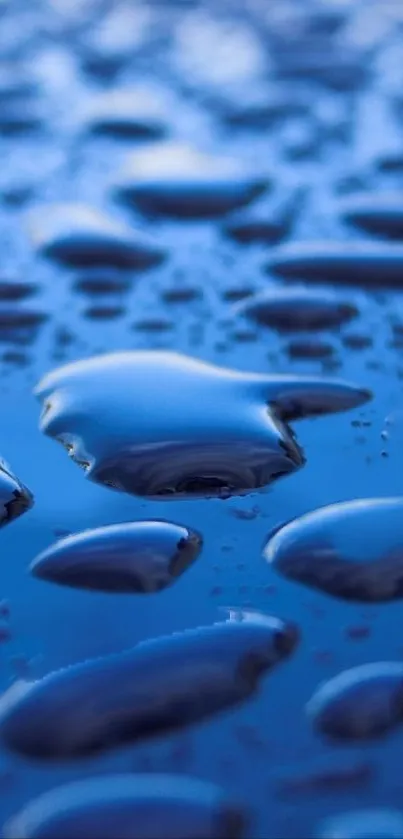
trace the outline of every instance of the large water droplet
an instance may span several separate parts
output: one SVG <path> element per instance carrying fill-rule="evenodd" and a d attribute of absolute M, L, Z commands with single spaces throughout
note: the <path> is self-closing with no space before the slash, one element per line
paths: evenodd
<path fill-rule="evenodd" d="M 247 204 L 259 195 L 266 187 L 268 182 L 266 177 L 251 171 L 239 160 L 227 157 L 219 158 L 209 157 L 187 146 L 175 143 L 162 143 L 134 153 L 127 165 L 116 188 L 117 195 L 125 201 L 135 205 L 145 213 L 166 215 L 183 219 L 220 216 L 230 211 Z"/>
<path fill-rule="evenodd" d="M 53 545 L 38 556 L 31 565 L 31 571 L 36 577 L 60 584 L 85 589 L 115 592 L 153 592 L 162 590 L 173 583 L 177 577 L 185 571 L 198 556 L 203 542 L 199 535 L 183 526 L 164 521 L 140 521 L 107 526 L 70 535 Z"/>
<path fill-rule="evenodd" d="M 284 332 L 291 331 L 324 329 L 337 326 L 355 317 L 358 313 L 358 309 L 354 304 L 342 299 L 330 291 L 319 291 L 295 287 L 297 288 L 277 288 L 265 291 L 248 299 L 243 303 L 236 307 L 235 311 L 264 326 L 268 326 Z"/>
<path fill-rule="evenodd" d="M 344 220 L 370 233 L 377 234 L 390 239 L 403 239 L 403 196 L 401 192 L 365 192 L 363 193 L 353 194 L 339 203 L 339 211 Z"/>
<path fill-rule="evenodd" d="M 298 632 L 295 625 L 265 615 L 234 610 L 225 622 L 143 642 L 128 651 L 64 668 L 32 683 L 17 682 L 0 699 L 0 736 L 6 746 L 27 756 L 45 759 L 71 758 L 89 755 L 187 726 L 244 701 L 254 693 L 263 675 L 292 653 L 298 641 Z"/>
<path fill-rule="evenodd" d="M 91 133 L 104 134 L 117 138 L 124 138 L 151 139 L 160 137 L 166 133 L 167 127 L 165 110 L 160 97 L 157 96 L 155 89 L 138 86 L 133 88 L 124 88 L 108 91 L 95 99 L 92 103 L 85 120 Z"/>
<path fill-rule="evenodd" d="M 320 686 L 307 705 L 307 712 L 316 730 L 332 740 L 351 741 L 370 740 L 386 734 L 403 722 L 403 664 L 399 662 L 380 662 L 372 664 L 366 664 L 344 671 L 326 683 Z"/>
<path fill-rule="evenodd" d="M 369 241 L 329 241 L 297 242 L 280 246 L 272 252 L 268 265 L 268 270 L 286 279 L 300 279 L 313 282 L 347 284 L 368 287 L 403 286 L 403 245 L 373 242 Z"/>
<path fill-rule="evenodd" d="M 146 269 L 159 263 L 163 257 L 163 252 L 153 239 L 143 232 L 136 232 L 121 222 L 88 206 L 80 204 L 53 204 L 39 207 L 32 211 L 30 228 L 33 242 L 38 251 L 46 256 L 64 263 L 78 267 L 87 265 L 112 266 L 137 269 Z"/>
<path fill-rule="evenodd" d="M 343 599 L 364 602 L 392 601 L 403 597 L 403 498 L 382 498 L 378 499 L 363 499 L 340 503 L 318 509 L 293 521 L 279 530 L 268 542 L 264 551 L 265 558 L 277 572 L 292 580 Z"/>
<path fill-rule="evenodd" d="M 185 776 L 154 774 L 149 775 L 133 774 L 114 775 L 74 782 L 47 792 L 28 804 L 21 812 L 7 823 L 4 829 L 4 839 L 72 839 L 116 839 L 121 836 L 127 839 L 221 839 L 241 839 L 246 825 L 246 817 L 239 804 L 231 801 L 220 788 L 212 784 Z"/>
<path fill-rule="evenodd" d="M 303 456 L 284 420 L 347 409 L 363 403 L 369 398 L 368 392 L 347 383 L 318 378 L 248 374 L 222 368 L 174 353 L 151 351 L 112 354 L 93 358 L 62 367 L 45 377 L 35 391 L 44 406 L 41 421 L 41 430 L 66 445 L 75 461 L 86 464 L 88 476 L 93 480 L 130 493 L 154 497 L 171 497 L 178 494 L 206 496 L 240 494 L 265 485 L 280 475 L 292 471 L 304 463 Z"/>

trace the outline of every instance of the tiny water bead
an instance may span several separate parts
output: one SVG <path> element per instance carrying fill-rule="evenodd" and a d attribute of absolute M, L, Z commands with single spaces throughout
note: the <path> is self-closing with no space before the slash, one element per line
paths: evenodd
<path fill-rule="evenodd" d="M 306 710 L 315 730 L 329 739 L 336 741 L 359 741 L 376 739 L 387 734 L 403 722 L 403 662 L 380 662 L 358 666 L 341 673 L 319 687 L 308 703 Z"/>
<path fill-rule="evenodd" d="M 43 405 L 40 429 L 66 446 L 74 461 L 84 466 L 87 476 L 95 481 L 132 494 L 161 498 L 180 496 L 221 497 L 245 493 L 263 486 L 303 465 L 304 457 L 287 424 L 288 420 L 346 410 L 364 404 L 370 397 L 369 391 L 343 381 L 321 378 L 244 373 L 216 366 L 172 352 L 137 351 L 98 356 L 62 367 L 44 377 L 34 392 Z"/>
<path fill-rule="evenodd" d="M 282 332 L 325 329 L 335 327 L 349 321 L 358 315 L 357 306 L 345 300 L 330 290 L 324 291 L 318 291 L 301 287 L 289 288 L 274 288 L 253 296 L 234 308 L 234 314 L 242 315 L 262 326 L 267 326 Z"/>
<path fill-rule="evenodd" d="M 304 280 L 308 282 L 331 283 L 338 285 L 350 285 L 382 288 L 386 286 L 403 288 L 403 244 L 376 242 L 369 240 L 349 241 L 308 241 L 288 243 L 274 248 L 267 264 L 267 271 L 286 280 Z"/>
<path fill-rule="evenodd" d="M 360 602 L 385 602 L 403 598 L 403 498 L 359 499 L 340 503 L 317 509 L 287 524 L 269 539 L 264 550 L 264 558 L 276 572 L 291 580 L 339 598 Z"/>
<path fill-rule="evenodd" d="M 194 218 L 211 218 L 218 217 L 247 204 L 260 195 L 268 185 L 268 177 L 250 170 L 239 159 L 228 157 L 210 157 L 191 147 L 175 142 L 168 143 L 164 142 L 135 152 L 127 163 L 115 188 L 116 196 L 128 204 L 133 204 L 146 214 L 164 215 L 184 220 Z"/>
<path fill-rule="evenodd" d="M 7 822 L 3 833 L 4 839 L 81 839 L 115 839 L 122 836 L 126 839 L 223 839 L 241 839 L 248 822 L 245 810 L 218 787 L 213 784 L 186 776 L 153 773 L 148 775 L 128 774 L 111 775 L 74 782 L 47 792 L 26 805 L 21 812 Z"/>
<path fill-rule="evenodd" d="M 17 518 L 28 510 L 33 504 L 33 497 L 31 493 L 18 479 L 11 471 L 7 463 L 0 457 L 0 527 L 1 527 Z"/>
<path fill-rule="evenodd" d="M 73 267 L 94 266 L 109 266 L 142 270 L 158 265 L 165 256 L 164 252 L 151 236 L 143 231 L 135 231 L 124 223 L 90 206 L 83 204 L 66 203 L 45 205 L 37 207 L 29 213 L 29 227 L 34 247 L 40 253 L 49 258 Z"/>
<path fill-rule="evenodd" d="M 35 682 L 16 682 L 0 699 L 0 738 L 5 746 L 28 757 L 47 760 L 69 759 L 94 755 L 100 752 L 188 726 L 245 701 L 256 692 L 262 676 L 291 655 L 298 644 L 299 632 L 294 624 L 258 613 L 232 610 L 227 621 L 142 642 L 134 648 L 121 653 L 76 664 L 54 672 Z"/>
<path fill-rule="evenodd" d="M 183 526 L 164 521 L 154 521 L 131 522 L 107 526 L 70 535 L 51 546 L 39 555 L 30 566 L 30 571 L 35 577 L 63 585 L 97 591 L 132 593 L 146 593 L 159 591 L 171 585 L 197 558 L 202 546 L 201 536 Z"/>

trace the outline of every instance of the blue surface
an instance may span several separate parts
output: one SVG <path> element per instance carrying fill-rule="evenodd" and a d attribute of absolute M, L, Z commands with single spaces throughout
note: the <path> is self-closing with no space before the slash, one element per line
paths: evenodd
<path fill-rule="evenodd" d="M 351 283 L 339 290 L 362 313 L 355 322 L 321 334 L 336 346 L 337 375 L 374 390 L 374 401 L 346 414 L 302 421 L 294 426 L 307 459 L 305 467 L 261 492 L 233 500 L 144 501 L 90 483 L 61 448 L 38 431 L 39 408 L 31 390 L 43 375 L 57 365 L 108 350 L 168 348 L 235 369 L 265 373 L 321 373 L 321 362 L 289 360 L 283 335 L 227 318 L 233 305 L 222 298 L 227 291 L 247 286 L 259 291 L 281 282 L 268 273 L 270 245 L 241 246 L 224 237 L 220 222 L 151 221 L 115 202 L 112 193 L 132 144 L 82 134 L 79 114 L 94 93 L 113 83 L 104 77 L 84 74 L 95 52 L 102 68 L 117 66 L 116 86 L 148 77 L 169 88 L 177 103 L 168 112 L 169 131 L 210 153 L 231 154 L 258 165 L 274 180 L 274 192 L 263 196 L 268 212 L 275 198 L 303 185 L 307 196 L 292 225 L 292 239 L 353 241 L 358 234 L 338 217 L 339 193 L 358 179 L 365 189 L 403 188 L 401 171 L 380 172 L 377 159 L 401 152 L 401 9 L 382 4 L 344 3 L 334 8 L 348 19 L 335 34 L 304 34 L 304 19 L 312 21 L 320 3 L 288 4 L 291 20 L 280 19 L 283 2 L 216 9 L 215 4 L 149 4 L 134 10 L 130 4 L 63 4 L 38 3 L 4 6 L 0 44 L 28 77 L 38 75 L 38 97 L 45 113 L 43 125 L 33 134 L 0 134 L 0 226 L 2 233 L 2 277 L 36 283 L 38 296 L 15 306 L 49 314 L 31 345 L 3 343 L 0 348 L 26 354 L 26 367 L 1 362 L 0 454 L 35 495 L 35 508 L 1 531 L 0 593 L 9 603 L 12 638 L 0 647 L 2 688 L 26 667 L 33 678 L 91 656 L 116 652 L 148 638 L 214 622 L 226 606 L 248 606 L 297 622 L 303 640 L 293 658 L 264 680 L 257 696 L 241 707 L 182 732 L 94 760 L 48 768 L 2 751 L 0 756 L 1 820 L 8 818 L 32 797 L 63 782 L 111 771 L 179 771 L 219 783 L 251 809 L 254 820 L 250 837 L 264 839 L 270 835 L 297 839 L 314 834 L 321 819 L 353 808 L 401 806 L 401 732 L 366 748 L 328 747 L 312 730 L 303 707 L 320 682 L 353 665 L 380 660 L 400 660 L 403 655 L 400 603 L 375 606 L 344 604 L 277 577 L 260 555 L 269 530 L 284 521 L 334 501 L 401 494 L 403 461 L 402 346 L 391 325 L 403 323 L 402 293 L 385 288 L 369 293 Z M 28 566 L 36 555 L 54 541 L 57 533 L 152 516 L 180 522 L 201 532 L 206 545 L 200 558 L 169 590 L 142 598 L 65 590 L 29 577 Z M 37 203 L 78 201 L 106 208 L 113 216 L 152 234 L 169 253 L 165 264 L 133 276 L 129 293 L 105 297 L 105 303 L 124 306 L 122 318 L 102 321 L 83 317 L 86 299 L 73 288 L 77 274 L 41 258 L 30 242 L 25 216 Z M 223 118 L 226 104 L 270 99 L 269 83 L 293 100 L 305 100 L 305 109 L 284 119 L 275 117 L 266 128 L 230 128 Z M 366 761 L 374 768 L 359 785 L 284 794 L 282 778 L 304 776 L 343 759 Z M 178 304 L 165 303 L 162 292 L 181 282 L 202 289 L 203 299 Z M 165 332 L 132 329 L 133 322 L 149 317 L 168 319 L 173 327 Z M 373 343 L 358 352 L 344 346 L 342 338 L 352 333 L 370 337 Z M 333 90 L 339 60 L 339 86 L 347 60 L 356 68 L 343 92 Z M 125 20 L 138 12 L 139 44 Z M 312 55 L 323 70 L 306 70 L 303 55 Z M 103 17 L 110 42 L 94 23 Z M 312 138 L 307 151 L 300 148 L 307 131 Z M 298 58 L 301 65 L 293 82 L 289 78 Z M 107 15 L 116 15 L 115 30 Z M 350 629 L 368 627 L 362 635 Z"/>

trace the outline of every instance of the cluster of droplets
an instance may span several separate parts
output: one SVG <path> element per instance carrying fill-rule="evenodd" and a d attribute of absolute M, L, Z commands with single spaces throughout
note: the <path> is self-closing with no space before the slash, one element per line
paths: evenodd
<path fill-rule="evenodd" d="M 183 110 L 189 90 L 207 102 L 222 129 L 232 133 L 274 131 L 290 168 L 317 159 L 325 136 L 345 143 L 353 131 L 349 105 L 325 95 L 311 106 L 305 91 L 299 96 L 293 86 L 295 78 L 354 96 L 369 80 L 354 48 L 361 24 L 370 51 L 382 26 L 368 26 L 333 3 L 327 10 L 321 3 L 308 21 L 290 4 L 271 4 L 269 19 L 259 21 L 275 67 L 276 87 L 251 83 L 243 63 L 249 47 L 241 29 L 199 12 L 185 16 L 177 28 L 174 65 L 184 97 L 178 105 L 163 86 L 114 89 L 114 80 L 151 35 L 136 42 L 138 28 L 161 35 L 152 9 L 134 27 L 120 3 L 95 26 L 90 13 L 67 8 L 60 13 L 78 45 L 81 67 L 89 78 L 113 87 L 92 99 L 74 127 L 78 141 L 137 145 L 100 199 L 104 205 L 112 197 L 117 210 L 99 210 L 96 201 L 35 204 L 27 220 L 35 254 L 72 275 L 73 290 L 87 301 L 83 313 L 100 335 L 103 326 L 122 317 L 135 274 L 165 266 L 171 255 L 163 224 L 183 229 L 190 218 L 197 224 L 214 219 L 222 238 L 241 247 L 271 247 L 264 267 L 272 283 L 264 293 L 247 284 L 231 285 L 221 296 L 231 305 L 225 338 L 216 343 L 217 352 L 225 352 L 231 339 L 241 346 L 277 333 L 293 362 L 318 362 L 328 371 L 337 366 L 335 339 L 354 352 L 372 347 L 373 335 L 353 328 L 364 299 L 327 285 L 402 288 L 403 249 L 403 208 L 400 192 L 367 190 L 370 177 L 342 176 L 334 215 L 350 231 L 348 241 L 285 242 L 304 214 L 305 191 L 293 186 L 270 199 L 271 178 L 265 169 L 228 157 L 201 152 L 192 142 L 177 141 L 170 114 Z M 312 377 L 243 374 L 172 353 L 143 352 L 97 356 L 57 370 L 45 377 L 35 391 L 43 404 L 42 431 L 59 441 L 92 481 L 148 499 L 229 498 L 251 493 L 304 466 L 306 458 L 290 424 L 297 419 L 354 408 L 367 402 L 369 391 L 348 382 Z M 294 624 L 256 612 L 232 610 L 227 621 L 145 642 L 128 651 L 59 670 L 34 683 L 14 686 L 3 698 L 0 711 L 0 737 L 12 751 L 47 761 L 107 753 L 112 748 L 191 725 L 250 698 L 264 674 L 294 651 L 299 637 Z M 168 839 L 241 836 L 247 829 L 245 811 L 215 787 L 183 777 L 123 775 L 77 783 L 39 798 L 5 828 L 6 835 L 26 837 L 104 836 L 117 835 L 135 829 L 135 839 L 163 834 Z M 275 529 L 265 545 L 264 558 L 274 572 L 297 584 L 344 601 L 369 604 L 399 600 L 403 595 L 401 498 L 369 499 L 324 507 Z M 102 527 L 67 536 L 32 561 L 31 575 L 56 584 L 95 591 L 146 595 L 166 589 L 200 557 L 203 535 L 182 524 L 154 519 Z M 402 665 L 394 661 L 365 665 L 340 674 L 318 690 L 306 707 L 313 729 L 332 742 L 352 744 L 381 736 L 403 723 Z M 25 302 L 38 291 L 34 283 L 6 280 L 0 283 L 0 338 L 12 347 L 2 354 L 6 365 L 23 366 L 29 362 L 27 350 L 49 318 L 42 306 Z M 0 77 L 0 135 L 22 136 L 43 128 L 44 115 L 34 82 L 13 72 Z M 360 786 L 372 779 L 371 763 L 358 759 L 312 770 L 278 782 L 282 794 Z M 402 814 L 392 810 L 375 810 L 325 820 L 320 837 L 403 836 Z M 5 464 L 0 467 L 0 525 L 29 509 L 33 498 Z M 150 346 L 172 333 L 173 318 L 153 311 L 138 315 L 130 328 Z M 177 307 L 203 298 L 199 282 L 163 286 L 162 301 Z M 1 184 L 1 195 L 11 209 L 31 202 L 33 191 L 28 183 Z M 54 361 L 62 361 L 70 344 L 80 351 L 76 336 L 66 327 L 54 330 Z M 403 157 L 390 153 L 376 161 L 380 173 L 400 172 Z M 252 520 L 260 514 L 257 506 L 230 509 L 240 520 Z M 398 351 L 402 324 L 392 321 L 393 347 Z M 365 638 L 366 624 L 350 627 L 351 638 Z M 191 343 L 200 346 L 203 329 L 196 323 Z M 389 452 L 389 429 L 382 438 L 383 457 Z M 237 66 L 232 68 L 227 44 L 231 42 Z M 44 73 L 50 86 L 53 76 L 45 62 Z"/>

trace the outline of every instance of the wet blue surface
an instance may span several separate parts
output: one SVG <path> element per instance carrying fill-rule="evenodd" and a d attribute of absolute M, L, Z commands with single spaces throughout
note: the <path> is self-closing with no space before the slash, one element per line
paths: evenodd
<path fill-rule="evenodd" d="M 259 3 L 217 9 L 215 4 L 184 3 L 131 5 L 124 3 L 17 3 L 1 9 L 0 41 L 7 64 L 0 94 L 22 76 L 14 111 L 35 120 L 35 131 L 0 129 L 0 218 L 3 242 L 1 281 L 34 284 L 38 293 L 29 300 L 1 302 L 0 319 L 0 453 L 35 497 L 35 507 L 1 530 L 0 603 L 1 679 L 4 690 L 16 676 L 42 677 L 50 671 L 100 655 L 115 653 L 148 639 L 213 623 L 227 606 L 249 607 L 298 623 L 302 640 L 294 656 L 262 683 L 257 694 L 244 705 L 195 726 L 83 762 L 46 766 L 4 750 L 0 752 L 1 822 L 36 795 L 65 782 L 109 772 L 179 772 L 216 782 L 252 810 L 250 837 L 282 836 L 292 839 L 314 834 L 327 816 L 367 807 L 401 807 L 401 730 L 371 746 L 330 746 L 313 732 L 303 708 L 320 683 L 350 667 L 369 662 L 402 660 L 401 605 L 348 605 L 279 578 L 262 557 L 262 547 L 273 527 L 320 506 L 359 497 L 387 497 L 401 494 L 403 461 L 402 362 L 403 301 L 401 297 L 403 245 L 378 238 L 375 264 L 372 238 L 340 218 L 340 196 L 364 190 L 402 190 L 402 170 L 381 162 L 402 157 L 402 17 L 400 4 Z M 144 500 L 89 482 L 61 448 L 39 432 L 39 406 L 31 391 L 40 378 L 56 366 L 104 352 L 151 348 L 173 350 L 246 373 L 338 376 L 374 392 L 374 400 L 348 412 L 299 422 L 296 430 L 307 461 L 305 467 L 242 499 Z M 114 190 L 129 157 L 140 143 L 82 132 L 82 115 L 96 93 L 145 81 L 157 83 L 176 99 L 169 118 L 171 135 L 211 155 L 230 155 L 268 175 L 282 196 L 303 185 L 306 195 L 276 258 L 268 243 L 240 244 L 227 236 L 224 222 L 151 219 L 117 201 Z M 31 560 L 59 535 L 108 524 L 153 517 L 178 521 L 204 535 L 204 553 L 170 589 L 142 598 L 69 590 L 29 577 Z M 289 241 L 311 242 L 320 240 L 337 244 L 345 258 L 320 277 L 292 272 L 299 285 L 315 280 L 315 289 L 332 287 L 361 313 L 353 322 L 317 334 L 335 347 L 331 359 L 289 357 L 286 336 L 232 319 L 233 300 L 246 291 L 259 292 L 284 282 L 269 270 Z M 81 202 L 153 238 L 167 255 L 164 262 L 144 272 L 112 269 L 125 281 L 122 288 L 86 297 L 75 287 L 85 274 L 43 258 L 28 235 L 30 212 L 47 203 Z M 336 766 L 343 759 L 368 765 L 361 784 L 314 784 L 303 792 L 280 795 L 279 780 Z M 122 308 L 121 316 L 105 320 L 84 317 L 89 305 Z M 133 329 L 133 323 L 170 321 L 172 329 Z M 258 199 L 271 217 L 273 196 L 270 190 Z M 362 258 L 345 261 L 359 237 Z M 172 300 L 172 290 L 184 287 L 184 300 Z M 265 119 L 249 114 L 266 105 Z M 239 117 L 231 123 L 227 114 L 236 107 Z M 328 7 L 342 22 L 329 22 Z M 9 317 L 27 311 L 36 317 Z M 25 96 L 35 100 L 25 108 Z"/>

